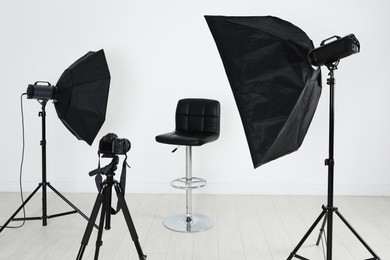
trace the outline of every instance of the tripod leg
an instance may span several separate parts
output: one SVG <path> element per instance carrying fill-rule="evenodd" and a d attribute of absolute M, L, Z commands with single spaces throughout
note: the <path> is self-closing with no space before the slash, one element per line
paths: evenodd
<path fill-rule="evenodd" d="M 98 233 L 96 243 L 95 254 L 94 259 L 96 260 L 98 259 L 100 247 L 102 246 L 103 242 L 102 243 L 103 228 L 104 222 L 106 215 L 106 213 L 110 211 L 108 207 L 107 200 L 108 192 L 107 189 L 104 193 L 104 196 L 102 208 L 100 218 Z"/>
<path fill-rule="evenodd" d="M 40 188 L 42 186 L 41 182 L 38 186 L 29 196 L 23 203 L 15 212 L 7 221 L 0 229 L 0 234 L 14 218 L 19 212 L 28 202 L 35 194 Z"/>
<path fill-rule="evenodd" d="M 291 258 L 296 257 L 296 254 L 297 252 L 303 244 L 314 229 L 325 214 L 327 212 L 326 209 L 323 209 L 323 210 L 312 225 L 304 236 L 295 248 L 291 253 L 287 259 L 288 260 L 293 259 Z"/>
<path fill-rule="evenodd" d="M 84 235 L 82 239 L 81 246 L 80 248 L 76 260 L 81 260 L 83 256 L 86 247 L 90 238 L 93 227 L 99 211 L 100 207 L 102 204 L 104 197 L 104 189 L 102 189 L 100 193 L 98 195 L 93 208 L 92 212 L 85 231 Z M 98 227 L 102 229 L 102 226 Z"/>
<path fill-rule="evenodd" d="M 321 240 L 322 235 L 325 231 L 325 228 L 324 230 L 327 220 L 327 214 L 326 214 L 323 221 L 322 225 L 320 229 L 320 231 L 316 244 L 318 246 Z"/>
<path fill-rule="evenodd" d="M 360 236 L 347 221 L 341 214 L 337 209 L 335 212 L 337 215 L 349 229 L 361 243 L 374 257 L 374 259 L 372 260 L 380 260 L 380 259 L 375 253 L 368 245 Z"/>
<path fill-rule="evenodd" d="M 106 230 L 110 230 L 111 228 L 111 215 L 112 191 L 112 185 L 108 185 L 107 188 L 105 198 L 105 205 L 106 213 L 105 211 L 106 216 L 105 227 Z M 113 178 L 113 176 L 112 176 L 109 178 Z M 112 183 L 114 180 L 112 179 Z"/>
<path fill-rule="evenodd" d="M 116 181 L 115 186 L 115 190 L 117 194 L 119 205 L 122 211 L 124 216 L 130 233 L 138 254 L 140 260 L 145 260 L 148 256 L 144 255 L 140 244 L 139 241 L 137 233 L 133 222 L 126 202 L 124 198 L 124 194 L 119 184 Z"/>

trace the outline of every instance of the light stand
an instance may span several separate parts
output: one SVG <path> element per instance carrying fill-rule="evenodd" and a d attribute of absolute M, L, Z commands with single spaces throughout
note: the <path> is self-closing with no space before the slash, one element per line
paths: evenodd
<path fill-rule="evenodd" d="M 4 230 L 11 221 L 37 220 L 42 220 L 42 225 L 47 227 L 47 219 L 58 217 L 71 214 L 78 213 L 82 216 L 87 220 L 89 220 L 87 216 L 82 212 L 67 199 L 48 182 L 47 183 L 46 168 L 46 113 L 45 109 L 48 99 L 44 99 L 42 100 L 38 100 L 42 107 L 39 115 L 42 119 L 42 139 L 40 143 L 42 152 L 42 182 L 38 186 L 15 212 L 0 229 L 0 233 Z M 15 218 L 19 211 L 24 208 L 29 201 L 36 193 L 42 187 L 42 216 L 38 217 Z M 70 206 L 75 210 L 66 212 L 65 212 L 47 216 L 47 187 L 49 188 Z M 94 226 L 97 228 L 97 225 Z"/>
<path fill-rule="evenodd" d="M 333 201 L 334 195 L 334 96 L 334 85 L 335 87 L 334 71 L 337 67 L 339 60 L 335 61 L 336 62 L 325 64 L 329 70 L 329 78 L 327 79 L 327 83 L 330 87 L 330 99 L 329 122 L 329 158 L 325 160 L 325 164 L 328 168 L 328 183 L 327 206 L 322 205 L 322 211 L 321 213 L 298 244 L 286 260 L 292 259 L 293 257 L 304 260 L 310 260 L 297 254 L 298 251 L 322 218 L 324 218 L 316 244 L 318 246 L 323 233 L 325 232 L 324 228 L 327 223 L 326 256 L 326 260 L 332 260 L 333 236 L 333 213 L 335 213 L 367 250 L 371 253 L 372 257 L 365 260 L 381 260 L 368 245 L 340 213 L 337 207 L 334 207 Z"/>

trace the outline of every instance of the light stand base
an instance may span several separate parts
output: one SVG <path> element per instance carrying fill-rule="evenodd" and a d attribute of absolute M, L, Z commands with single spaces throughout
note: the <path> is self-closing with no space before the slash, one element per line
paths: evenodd
<path fill-rule="evenodd" d="M 89 218 L 80 210 L 58 191 L 49 183 L 40 183 L 37 187 L 29 196 L 24 202 L 14 213 L 6 222 L 0 229 L 0 233 L 6 228 L 11 221 L 15 221 L 36 220 L 42 220 L 43 222 L 43 226 L 47 226 L 47 220 L 51 218 L 59 217 L 63 216 L 77 213 L 79 214 L 89 222 Z M 43 214 L 42 216 L 36 217 L 15 218 L 15 217 L 38 191 L 41 187 L 42 189 L 44 185 L 50 189 L 63 200 L 71 207 L 73 208 L 73 211 L 71 211 L 49 215 Z M 95 225 L 94 225 L 96 229 L 99 226 Z M 45 209 L 47 208 L 47 205 L 44 205 Z"/>
<path fill-rule="evenodd" d="M 295 258 L 305 260 L 310 260 L 296 253 L 299 252 L 298 251 L 312 232 L 319 222 L 323 219 L 323 223 L 322 223 L 320 231 L 316 244 L 318 246 L 322 237 L 322 234 L 326 233 L 325 229 L 324 229 L 330 214 L 335 213 L 348 228 L 360 242 L 367 250 L 371 253 L 372 257 L 365 260 L 381 260 L 356 231 L 341 214 L 338 209 L 339 208 L 334 207 L 330 208 L 328 207 L 322 206 L 323 210 L 298 244 L 287 259 L 288 260 Z M 326 259 L 328 260 L 332 259 L 332 255 L 327 255 Z"/>
<path fill-rule="evenodd" d="M 187 222 L 187 215 L 185 214 L 176 214 L 166 218 L 163 223 L 165 227 L 173 231 L 187 233 L 191 233 L 205 231 L 209 229 L 214 225 L 214 221 L 209 217 L 201 214 L 196 213 L 191 215 L 191 221 Z"/>

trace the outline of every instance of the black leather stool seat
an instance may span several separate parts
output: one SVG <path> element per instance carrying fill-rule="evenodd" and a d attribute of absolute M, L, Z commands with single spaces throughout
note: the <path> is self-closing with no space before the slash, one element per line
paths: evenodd
<path fill-rule="evenodd" d="M 218 139 L 218 134 L 210 133 L 190 133 L 184 132 L 174 131 L 172 132 L 156 136 L 156 141 L 161 143 L 177 145 L 194 146 L 200 146 L 206 143 L 214 141 Z"/>
<path fill-rule="evenodd" d="M 176 110 L 176 129 L 172 132 L 167 133 L 156 136 L 156 141 L 161 143 L 177 145 L 194 146 L 199 146 L 217 140 L 219 136 L 220 126 L 220 106 L 219 101 L 207 99 L 183 99 L 178 102 Z"/>

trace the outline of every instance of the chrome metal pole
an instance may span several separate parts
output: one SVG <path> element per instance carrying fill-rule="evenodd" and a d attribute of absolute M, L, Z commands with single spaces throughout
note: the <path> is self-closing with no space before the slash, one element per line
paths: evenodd
<path fill-rule="evenodd" d="M 186 222 L 191 222 L 192 220 L 192 187 L 191 189 L 192 183 L 192 147 L 190 146 L 186 146 L 186 187 L 187 185 L 186 194 Z"/>

